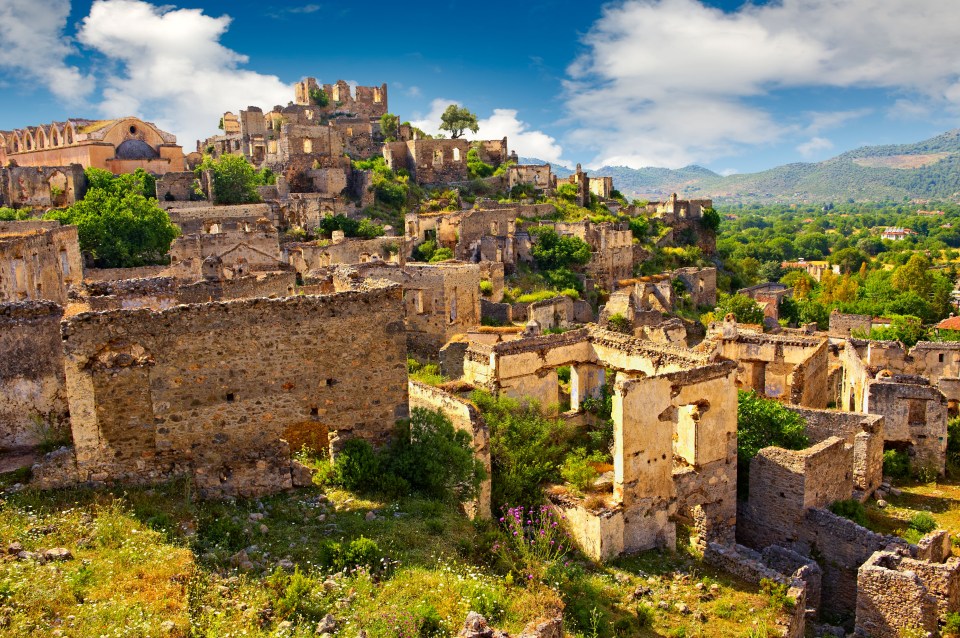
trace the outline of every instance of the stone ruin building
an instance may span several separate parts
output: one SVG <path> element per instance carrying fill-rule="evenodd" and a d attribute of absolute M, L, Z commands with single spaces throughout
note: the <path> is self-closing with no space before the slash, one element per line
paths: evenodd
<path fill-rule="evenodd" d="M 391 170 L 406 170 L 415 182 L 422 185 L 434 185 L 468 181 L 467 153 L 475 145 L 482 161 L 497 168 L 509 159 L 507 139 L 482 141 L 474 143 L 462 138 L 452 139 L 431 139 L 416 138 L 409 140 L 384 143 L 383 156 Z"/>
<path fill-rule="evenodd" d="M 46 209 L 70 205 L 83 198 L 87 189 L 87 180 L 82 167 L 78 163 L 67 166 L 35 166 L 24 167 L 13 165 L 0 168 L 0 207 L 38 209 Z"/>
<path fill-rule="evenodd" d="M 10 131 L 0 131 L 0 166 L 6 166 L 11 162 L 20 167 L 67 167 L 73 164 L 107 170 L 114 174 L 131 173 L 139 168 L 158 175 L 184 170 L 184 159 L 182 148 L 177 145 L 175 136 L 159 129 L 153 124 L 133 117 L 97 121 L 78 119 Z"/>
<path fill-rule="evenodd" d="M 0 222 L 0 303 L 29 300 L 49 300 L 62 304 L 66 302 L 68 287 L 81 281 L 83 274 L 76 226 L 62 226 L 55 221 Z"/>

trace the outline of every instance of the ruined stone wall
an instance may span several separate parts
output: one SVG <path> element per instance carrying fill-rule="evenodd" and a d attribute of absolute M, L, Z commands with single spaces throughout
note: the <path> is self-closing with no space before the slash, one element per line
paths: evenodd
<path fill-rule="evenodd" d="M 859 492 L 866 498 L 880 486 L 882 478 L 884 435 L 883 416 L 879 415 L 845 412 L 834 410 L 815 410 L 787 404 L 787 408 L 803 417 L 806 423 L 805 431 L 812 443 L 819 443 L 831 437 L 843 438 L 848 445 L 853 447 L 853 475 L 854 489 Z"/>
<path fill-rule="evenodd" d="M 306 275 L 312 271 L 340 264 L 359 264 L 379 260 L 404 265 L 403 239 L 398 237 L 381 237 L 373 239 L 345 239 L 332 243 L 326 242 L 301 243 L 284 246 L 284 261 L 292 266 L 302 275 Z"/>
<path fill-rule="evenodd" d="M 553 298 L 529 304 L 527 312 L 527 320 L 535 320 L 543 330 L 569 327 L 573 319 L 573 300 L 568 297 L 561 295 Z"/>
<path fill-rule="evenodd" d="M 807 511 L 802 524 L 802 540 L 799 545 L 804 555 L 814 555 L 823 570 L 822 611 L 847 616 L 857 607 L 857 570 L 875 552 L 893 546 L 906 547 L 906 543 L 899 539 L 874 533 L 845 518 L 836 515 L 824 509 L 812 509 Z"/>
<path fill-rule="evenodd" d="M 226 205 L 221 206 L 207 205 L 169 208 L 168 212 L 173 223 L 180 227 L 184 234 L 210 232 L 210 228 L 215 225 L 222 225 L 228 222 L 241 223 L 249 223 L 252 227 L 260 219 L 267 219 L 273 226 L 278 226 L 278 213 L 270 203 Z"/>
<path fill-rule="evenodd" d="M 64 388 L 63 357 L 60 345 L 59 325 L 64 310 L 52 301 L 30 301 L 0 304 L 0 413 L 0 451 L 51 443 L 68 435 L 68 412 Z"/>
<path fill-rule="evenodd" d="M 900 638 L 905 630 L 918 629 L 935 634 L 938 628 L 936 601 L 915 571 L 909 571 L 902 558 L 893 552 L 876 552 L 859 568 L 856 610 L 856 636 L 875 638 Z"/>
<path fill-rule="evenodd" d="M 202 280 L 187 284 L 181 284 L 177 290 L 177 303 L 204 303 L 214 301 L 225 301 L 239 299 L 290 297 L 296 293 L 296 275 L 292 272 L 276 272 L 258 273 L 227 279 Z"/>
<path fill-rule="evenodd" d="M 809 507 L 826 507 L 835 501 L 849 499 L 852 493 L 853 450 L 841 438 L 832 437 L 803 450 L 796 451 L 773 447 L 764 448 L 750 461 L 749 498 L 738 531 L 738 538 L 755 549 L 777 544 L 789 545 L 803 540 L 802 522 Z"/>
<path fill-rule="evenodd" d="M 861 331 L 869 335 L 872 325 L 872 315 L 867 315 L 845 314 L 834 311 L 830 313 L 828 333 L 831 337 L 842 338 L 849 338 L 854 330 Z"/>
<path fill-rule="evenodd" d="M 409 350 L 424 356 L 434 357 L 443 345 L 452 337 L 480 324 L 480 269 L 478 265 L 453 262 L 434 264 L 407 263 L 403 268 L 395 265 L 369 262 L 357 270 L 363 275 L 400 283 L 404 290 L 404 313 Z"/>
<path fill-rule="evenodd" d="M 552 176 L 551 167 L 548 163 L 543 165 L 516 165 L 510 166 L 507 170 L 507 187 L 511 189 L 519 185 L 530 185 L 540 192 L 552 191 Z"/>
<path fill-rule="evenodd" d="M 697 306 L 715 306 L 717 302 L 716 268 L 702 268 L 690 267 L 676 270 L 672 273 L 673 277 L 681 279 L 685 284 L 690 294 L 691 302 Z"/>
<path fill-rule="evenodd" d="M 490 261 L 514 264 L 518 260 L 512 239 L 517 230 L 517 221 L 518 213 L 515 208 L 486 210 L 476 209 L 463 212 L 459 217 L 459 225 L 457 229 L 459 236 L 455 250 L 455 257 L 465 261 Z M 481 245 L 483 239 L 488 236 L 503 238 L 503 243 L 487 248 L 486 254 L 482 254 Z"/>
<path fill-rule="evenodd" d="M 414 380 L 409 380 L 409 395 L 410 409 L 421 408 L 443 412 L 452 422 L 455 429 L 466 431 L 471 435 L 475 454 L 486 470 L 486 477 L 481 486 L 478 498 L 467 508 L 472 517 L 491 518 L 491 461 L 489 441 L 489 430 L 481 414 L 474 404 L 437 388 Z"/>
<path fill-rule="evenodd" d="M 387 441 L 395 420 L 407 414 L 407 385 L 400 289 L 388 286 L 319 297 L 294 297 L 275 300 L 260 299 L 181 306 L 158 312 L 143 310 L 82 314 L 65 321 L 62 329 L 67 388 L 79 480 L 153 482 L 184 474 L 192 475 L 203 494 L 255 495 L 290 487 L 290 446 L 304 440 L 327 442 L 334 454 L 347 438 L 362 437 L 377 445 Z"/>
<path fill-rule="evenodd" d="M 898 383 L 893 380 L 875 380 L 868 382 L 865 393 L 865 407 L 867 412 L 884 415 L 886 442 L 910 443 L 911 464 L 917 467 L 932 467 L 939 473 L 944 472 L 947 437 L 947 401 L 943 394 L 931 386 L 917 383 Z"/>
<path fill-rule="evenodd" d="M 0 206 L 16 208 L 30 208 L 45 209 L 68 206 L 83 198 L 87 189 L 87 180 L 82 166 L 77 163 L 66 166 L 12 166 L 0 167 Z"/>
<path fill-rule="evenodd" d="M 396 144 L 387 144 L 392 157 L 385 157 L 393 169 L 407 167 L 417 184 L 439 184 L 466 180 L 468 176 L 466 158 L 471 143 L 463 139 L 420 139 L 399 143 L 406 147 L 405 152 L 400 151 L 402 147 Z M 392 155 L 398 151 L 402 153 L 399 159 Z M 396 167 L 390 164 L 397 162 Z"/>
<path fill-rule="evenodd" d="M 170 246 L 171 265 L 192 260 L 200 262 L 209 257 L 216 257 L 224 268 L 244 271 L 273 270 L 282 262 L 278 234 L 275 228 L 269 225 L 258 225 L 250 228 L 212 233 L 197 233 L 179 236 Z"/>
<path fill-rule="evenodd" d="M 60 226 L 59 222 L 0 222 L 0 302 L 7 302 L 46 299 L 62 304 L 66 303 L 68 287 L 81 281 L 83 273 L 76 226 Z"/>
<path fill-rule="evenodd" d="M 156 182 L 156 197 L 159 202 L 180 201 L 194 201 L 200 197 L 195 191 L 198 184 L 196 176 L 191 170 L 187 172 L 170 172 L 158 178 Z"/>

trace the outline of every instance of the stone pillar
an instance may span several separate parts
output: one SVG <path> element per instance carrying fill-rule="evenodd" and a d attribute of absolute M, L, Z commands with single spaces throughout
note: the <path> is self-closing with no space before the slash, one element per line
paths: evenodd
<path fill-rule="evenodd" d="M 582 408 L 583 400 L 590 397 L 597 398 L 601 395 L 601 391 L 605 381 L 605 368 L 591 364 L 572 364 L 571 369 L 570 381 L 571 395 L 571 410 L 578 411 Z"/>

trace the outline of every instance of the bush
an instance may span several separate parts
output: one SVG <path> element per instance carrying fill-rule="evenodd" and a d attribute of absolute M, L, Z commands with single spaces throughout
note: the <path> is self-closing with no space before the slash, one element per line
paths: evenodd
<path fill-rule="evenodd" d="M 848 519 L 856 523 L 862 527 L 867 527 L 868 521 L 865 508 L 860 502 L 853 499 L 837 501 L 829 505 L 829 510 L 833 513 Z"/>
<path fill-rule="evenodd" d="M 361 535 L 359 538 L 352 540 L 345 546 L 338 544 L 334 556 L 334 567 L 339 570 L 360 567 L 375 568 L 383 558 L 383 554 L 376 542 Z"/>
<path fill-rule="evenodd" d="M 910 462 L 909 457 L 906 451 L 890 449 L 892 450 L 885 450 L 883 456 L 883 474 L 889 476 L 896 478 L 905 478 L 909 476 L 910 472 Z"/>
<path fill-rule="evenodd" d="M 612 331 L 627 334 L 632 334 L 632 326 L 630 320 L 620 313 L 615 313 L 608 318 L 607 323 L 607 328 Z"/>
<path fill-rule="evenodd" d="M 379 456 L 370 443 L 362 439 L 351 439 L 346 442 L 336 458 L 333 475 L 334 481 L 349 490 L 362 492 L 376 489 L 380 484 L 380 473 L 381 465 Z"/>
<path fill-rule="evenodd" d="M 493 504 L 514 503 L 521 505 L 533 505 L 542 501 L 541 485 L 546 482 L 560 480 L 560 469 L 568 449 L 568 445 L 574 434 L 573 429 L 564 422 L 544 417 L 536 402 L 523 403 L 508 397 L 496 397 L 484 391 L 476 391 L 470 396 L 482 413 L 490 431 L 490 444 L 492 467 Z"/>
<path fill-rule="evenodd" d="M 943 630 L 944 636 L 960 636 L 960 613 L 954 612 L 946 614 Z"/>
<path fill-rule="evenodd" d="M 803 418 L 777 401 L 761 397 L 753 391 L 745 391 L 739 390 L 738 396 L 737 432 L 738 464 L 738 485 L 741 495 L 746 495 L 750 461 L 763 447 L 774 446 L 792 450 L 803 449 L 809 445 L 809 439 L 805 432 L 805 422 Z"/>
<path fill-rule="evenodd" d="M 598 477 L 598 473 L 591 464 L 606 461 L 605 455 L 598 452 L 588 453 L 585 448 L 575 448 L 565 459 L 561 471 L 561 476 L 577 491 L 582 493 L 590 488 Z"/>
<path fill-rule="evenodd" d="M 479 285 L 479 290 L 482 296 L 487 297 L 492 296 L 494 289 L 492 282 L 488 280 L 482 280 Z"/>
<path fill-rule="evenodd" d="M 764 317 L 763 311 L 755 300 L 745 295 L 738 294 L 723 297 L 720 302 L 715 311 L 715 315 L 718 319 L 722 319 L 728 314 L 733 314 L 738 323 L 753 324 L 762 324 Z"/>
<path fill-rule="evenodd" d="M 960 417 L 954 417 L 948 421 L 947 453 L 946 451 L 948 462 L 956 466 L 960 466 Z"/>
<path fill-rule="evenodd" d="M 476 497 L 481 481 L 486 477 L 482 463 L 474 455 L 471 435 L 463 430 L 456 430 L 449 419 L 441 412 L 414 407 L 409 421 L 401 421 L 398 425 L 394 441 L 388 451 L 385 466 L 388 472 L 395 474 L 415 490 L 433 499 L 461 501 Z"/>
<path fill-rule="evenodd" d="M 908 523 L 908 527 L 922 534 L 927 534 L 935 530 L 938 526 L 936 521 L 928 512 L 919 512 L 912 517 Z"/>
<path fill-rule="evenodd" d="M 430 263 L 442 262 L 448 260 L 453 259 L 453 253 L 452 249 L 444 247 L 436 249 L 433 253 L 429 260 Z"/>
<path fill-rule="evenodd" d="M 205 170 L 213 170 L 213 200 L 219 204 L 232 204 L 253 203 L 261 201 L 256 187 L 263 183 L 263 178 L 245 158 L 239 155 L 228 154 L 222 156 L 215 160 L 209 156 L 205 156 L 203 162 L 197 167 L 196 172 L 198 178 Z"/>

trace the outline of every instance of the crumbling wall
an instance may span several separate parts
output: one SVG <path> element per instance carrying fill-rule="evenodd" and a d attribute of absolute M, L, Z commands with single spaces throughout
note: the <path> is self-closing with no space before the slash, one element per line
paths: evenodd
<path fill-rule="evenodd" d="M 153 482 L 184 474 L 191 475 L 206 495 L 256 495 L 287 488 L 291 485 L 290 441 L 327 441 L 334 456 L 347 438 L 362 437 L 379 446 L 389 438 L 395 419 L 407 415 L 407 387 L 403 324 L 399 321 L 401 290 L 389 285 L 327 296 L 262 299 L 180 306 L 162 311 L 139 310 L 81 314 L 65 321 L 62 329 L 68 401 L 70 406 L 77 472 L 73 480 Z"/>
<path fill-rule="evenodd" d="M 527 315 L 527 321 L 533 320 L 537 322 L 542 330 L 565 328 L 572 324 L 574 311 L 574 301 L 566 296 L 560 295 L 553 298 L 529 304 Z"/>
<path fill-rule="evenodd" d="M 168 208 L 168 213 L 173 223 L 180 227 L 183 234 L 202 233 L 209 233 L 214 226 L 220 227 L 229 222 L 242 225 L 244 222 L 254 227 L 259 219 L 265 219 L 275 226 L 278 222 L 278 212 L 271 204 L 263 203 L 214 206 L 209 204 L 199 205 L 194 202 L 187 206 Z"/>
<path fill-rule="evenodd" d="M 64 309 L 51 301 L 30 301 L 26 302 L 0 304 L 0 371 L 0 451 L 49 443 L 68 437 L 68 413 L 64 386 L 63 357 L 60 345 L 59 325 Z"/>
<path fill-rule="evenodd" d="M 675 270 L 672 276 L 683 281 L 690 295 L 691 301 L 696 307 L 704 306 L 715 307 L 717 302 L 716 268 L 711 267 L 705 268 L 689 267 Z"/>
<path fill-rule="evenodd" d="M 834 410 L 815 410 L 787 404 L 787 408 L 803 417 L 806 423 L 805 432 L 812 443 L 819 443 L 831 437 L 843 438 L 847 444 L 853 448 L 853 487 L 864 499 L 870 496 L 882 483 L 884 437 L 883 415 L 846 412 Z"/>
<path fill-rule="evenodd" d="M 82 199 L 86 192 L 88 184 L 83 168 L 80 164 L 71 164 L 67 166 L 12 166 L 0 167 L 0 206 L 16 208 L 30 208 L 45 209 L 68 206 Z"/>
<path fill-rule="evenodd" d="M 156 197 L 159 202 L 180 201 L 194 201 L 202 197 L 196 192 L 199 185 L 196 175 L 191 171 L 185 172 L 169 172 L 157 178 L 156 185 Z"/>
<path fill-rule="evenodd" d="M 69 286 L 80 282 L 83 275 L 77 226 L 61 226 L 57 221 L 23 221 L 19 222 L 0 222 L 0 303 L 46 299 L 62 304 L 66 303 Z"/>
<path fill-rule="evenodd" d="M 851 337 L 854 331 L 861 331 L 868 336 L 871 330 L 873 317 L 869 315 L 846 314 L 833 311 L 830 315 L 828 332 L 829 336 L 837 338 L 847 338 Z"/>
<path fill-rule="evenodd" d="M 890 442 L 905 443 L 910 445 L 911 464 L 917 467 L 929 467 L 942 474 L 945 470 L 947 435 L 947 400 L 940 391 L 915 379 L 905 383 L 898 383 L 895 376 L 893 380 L 879 379 L 868 382 L 865 392 L 865 410 L 871 413 L 884 415 L 885 421 L 885 441 Z"/>
<path fill-rule="evenodd" d="M 474 404 L 438 388 L 413 380 L 409 380 L 409 398 L 411 411 L 417 407 L 443 412 L 452 422 L 455 429 L 466 431 L 471 435 L 475 454 L 486 470 L 486 477 L 481 485 L 480 492 L 476 500 L 468 506 L 468 513 L 473 517 L 477 516 L 486 519 L 491 518 L 491 463 L 488 428 L 481 414 Z"/>
<path fill-rule="evenodd" d="M 359 264 L 379 260 L 404 265 L 404 256 L 403 239 L 398 237 L 380 237 L 372 239 L 342 239 L 331 242 L 325 241 L 287 245 L 284 249 L 284 260 L 291 265 L 302 275 L 307 275 L 312 271 L 340 264 Z"/>

